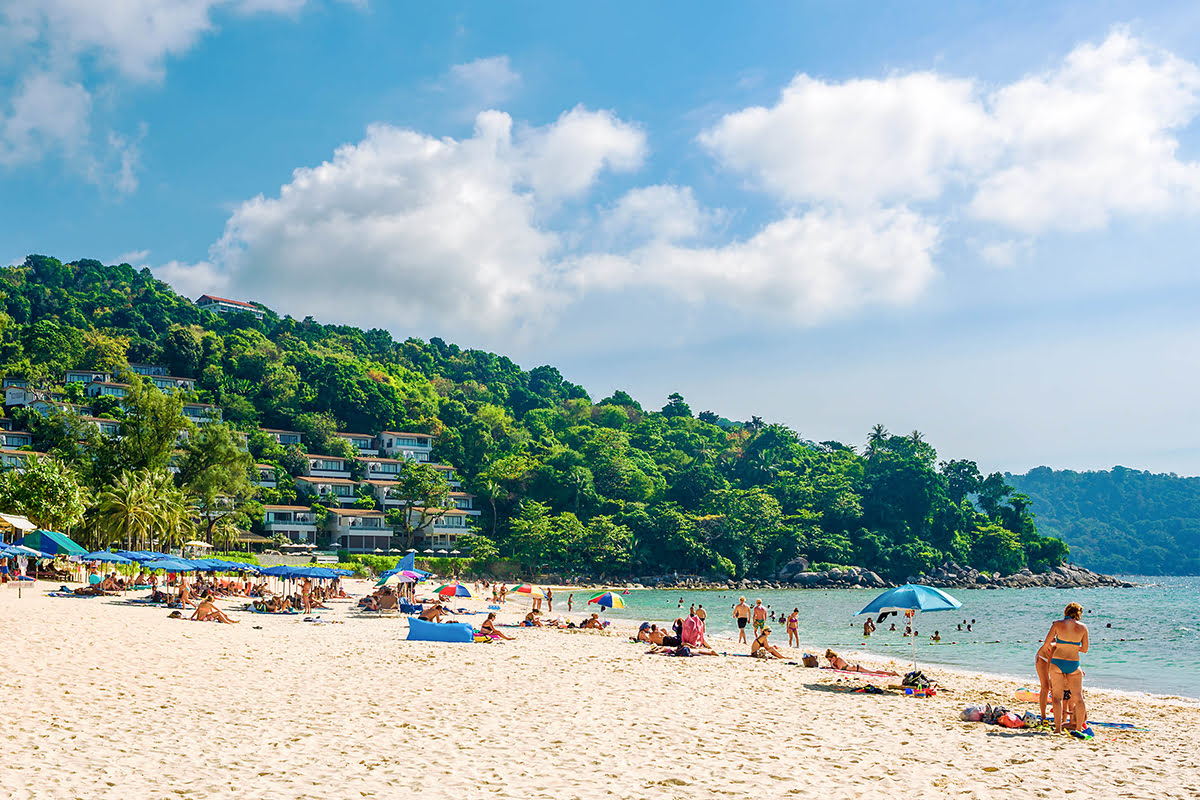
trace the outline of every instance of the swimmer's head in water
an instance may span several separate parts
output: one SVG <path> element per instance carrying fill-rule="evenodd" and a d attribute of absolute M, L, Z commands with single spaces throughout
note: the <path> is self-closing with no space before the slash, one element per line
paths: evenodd
<path fill-rule="evenodd" d="M 1064 611 L 1064 617 L 1079 620 L 1083 610 L 1081 605 L 1076 602 L 1071 602 L 1066 607 Z"/>

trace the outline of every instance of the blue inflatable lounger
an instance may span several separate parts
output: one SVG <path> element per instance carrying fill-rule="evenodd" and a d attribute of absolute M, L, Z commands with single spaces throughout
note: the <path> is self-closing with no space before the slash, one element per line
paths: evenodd
<path fill-rule="evenodd" d="M 410 617 L 407 640 L 416 641 L 457 642 L 474 643 L 474 631 L 472 625 L 464 622 L 442 623 L 429 622 L 415 617 Z"/>

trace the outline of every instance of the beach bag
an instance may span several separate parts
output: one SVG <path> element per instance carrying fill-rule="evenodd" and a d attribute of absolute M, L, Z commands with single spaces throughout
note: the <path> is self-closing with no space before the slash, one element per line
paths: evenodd
<path fill-rule="evenodd" d="M 819 667 L 819 661 L 817 656 L 807 652 L 802 655 L 802 661 L 805 667 L 816 668 L 814 667 Z"/>
<path fill-rule="evenodd" d="M 683 621 L 681 637 L 683 644 L 693 646 L 698 645 L 700 640 L 700 620 L 694 616 L 690 616 Z"/>
<path fill-rule="evenodd" d="M 1015 713 L 1011 712 L 1001 715 L 997 721 L 1000 726 L 1008 728 L 1022 728 L 1026 726 L 1023 718 Z"/>
<path fill-rule="evenodd" d="M 902 681 L 901 685 L 905 687 L 922 688 L 928 688 L 932 683 L 920 670 L 915 670 L 905 675 Z"/>
<path fill-rule="evenodd" d="M 1000 719 L 1009 712 L 1005 707 L 1001 706 L 993 707 L 989 704 L 986 708 L 983 721 L 989 724 L 999 724 Z"/>
<path fill-rule="evenodd" d="M 968 722 L 979 722 L 983 720 L 986 712 L 985 708 L 981 706 L 970 706 L 963 709 L 961 713 L 961 720 Z"/>

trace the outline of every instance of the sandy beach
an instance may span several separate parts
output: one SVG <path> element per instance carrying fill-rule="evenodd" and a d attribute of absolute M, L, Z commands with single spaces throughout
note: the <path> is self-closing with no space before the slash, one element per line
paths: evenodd
<path fill-rule="evenodd" d="M 360 615 L 349 602 L 321 614 L 341 624 L 310 624 L 295 616 L 254 615 L 236 610 L 242 603 L 221 601 L 240 625 L 170 621 L 166 609 L 126 606 L 120 598 L 60 599 L 47 597 L 41 582 L 19 599 L 12 585 L 0 592 L 0 687 L 7 711 L 0 794 L 14 798 L 390 798 L 402 796 L 480 798 L 652 798 L 816 796 L 828 789 L 830 797 L 1055 797 L 1192 798 L 1200 796 L 1200 707 L 1168 698 L 1090 691 L 1090 717 L 1148 727 L 1150 732 L 1097 731 L 1094 741 L 958 721 L 963 706 L 988 702 L 1026 711 L 1012 696 L 1022 682 L 929 668 L 945 690 L 933 699 L 839 692 L 840 685 L 862 683 L 826 671 L 738 657 L 680 659 L 649 655 L 623 631 L 505 630 L 518 640 L 477 646 L 406 642 L 406 620 Z M 351 581 L 350 592 L 361 596 L 367 585 Z M 519 606 L 511 603 L 504 617 L 515 620 Z"/>

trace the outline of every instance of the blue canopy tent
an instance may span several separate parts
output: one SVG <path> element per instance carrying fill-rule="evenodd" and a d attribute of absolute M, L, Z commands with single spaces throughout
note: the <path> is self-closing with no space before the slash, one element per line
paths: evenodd
<path fill-rule="evenodd" d="M 855 616 L 888 612 L 911 611 L 915 613 L 923 611 L 927 612 L 953 610 L 960 608 L 962 603 L 944 591 L 930 586 L 911 584 L 907 584 L 886 591 L 879 595 Z M 913 669 L 916 669 L 916 638 L 914 634 L 912 644 L 913 650 Z M 914 633 L 916 629 L 914 620 Z"/>
<path fill-rule="evenodd" d="M 38 529 L 27 534 L 15 543 L 37 550 L 50 556 L 62 555 L 71 556 L 83 556 L 87 554 L 87 550 L 73 541 L 64 534 L 54 531 Z"/>

